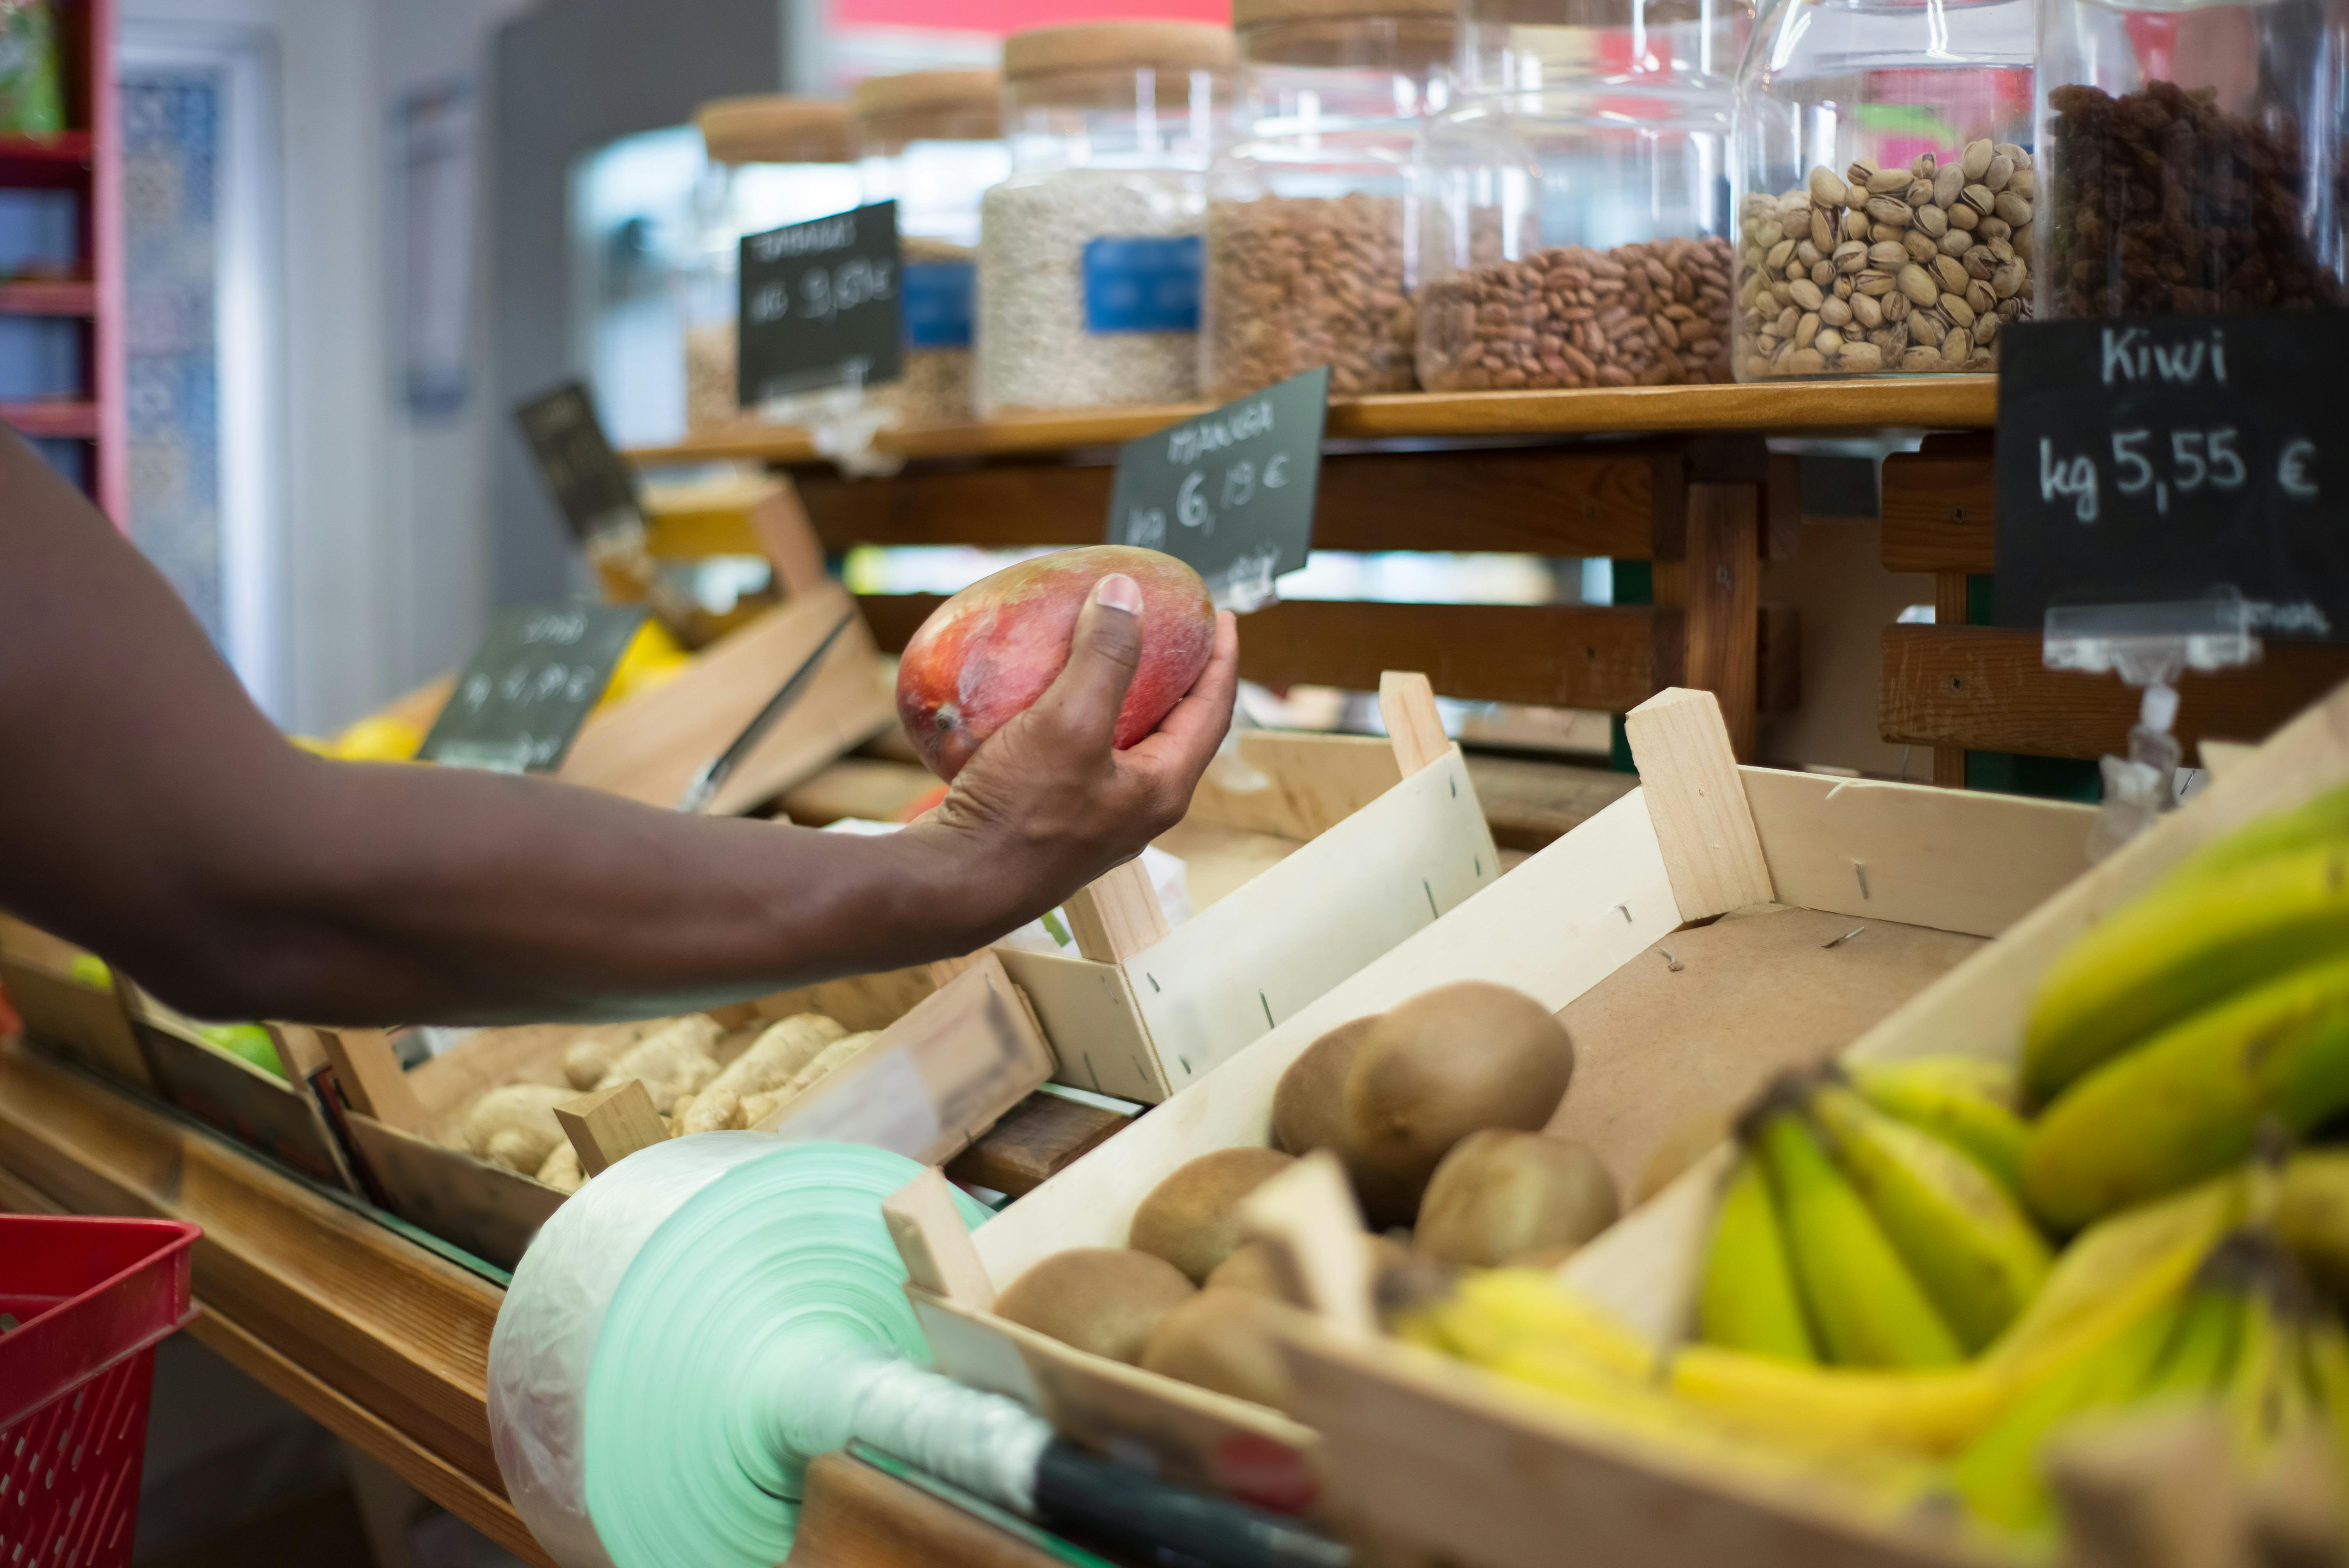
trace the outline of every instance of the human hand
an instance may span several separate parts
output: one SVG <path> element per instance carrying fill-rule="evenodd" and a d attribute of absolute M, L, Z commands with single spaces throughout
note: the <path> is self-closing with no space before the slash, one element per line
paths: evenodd
<path fill-rule="evenodd" d="M 1199 678 L 1152 734 L 1124 751 L 1112 746 L 1117 717 L 1141 656 L 1141 592 L 1131 577 L 1114 573 L 1097 582 L 1078 620 L 1068 664 L 1039 699 L 987 739 L 956 777 L 945 800 L 913 830 L 962 862 L 974 922 L 995 934 L 1052 908 L 1104 872 L 1128 860 L 1182 818 L 1200 778 L 1229 727 L 1237 688 L 1237 635 L 1234 615 L 1219 612 L 1213 652 Z"/>

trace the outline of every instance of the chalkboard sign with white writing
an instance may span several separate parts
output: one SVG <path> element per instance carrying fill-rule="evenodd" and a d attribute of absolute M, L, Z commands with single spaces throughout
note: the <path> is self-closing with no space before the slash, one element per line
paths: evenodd
<path fill-rule="evenodd" d="M 1182 559 L 1200 573 L 1219 605 L 1246 613 L 1271 601 L 1274 578 L 1302 567 L 1309 550 L 1330 372 L 1321 366 L 1125 445 L 1119 451 L 1107 542 L 1160 550 Z"/>
<path fill-rule="evenodd" d="M 515 415 L 543 477 L 575 535 L 585 543 L 618 531 L 641 529 L 642 521 L 632 473 L 610 445 L 585 386 L 574 380 L 516 405 Z"/>
<path fill-rule="evenodd" d="M 2156 603 L 2193 599 L 2230 587 L 2250 605 L 2252 631 L 2287 637 L 2349 638 L 2349 405 L 2323 367 L 2349 361 L 2349 311 L 2019 324 L 2002 335 L 1997 451 L 1997 620 L 2006 625 L 2041 627 L 2050 603 Z"/>
<path fill-rule="evenodd" d="M 793 394 L 837 386 L 867 386 L 896 380 L 901 373 L 903 294 L 895 202 L 886 201 L 746 237 L 740 241 L 738 386 L 741 405 L 750 407 Z"/>
<path fill-rule="evenodd" d="M 623 653 L 647 616 L 643 606 L 564 605 L 516 607 L 502 613 L 465 669 L 418 755 L 429 761 L 509 772 L 550 771 L 558 767 L 587 714 L 600 698 Z"/>

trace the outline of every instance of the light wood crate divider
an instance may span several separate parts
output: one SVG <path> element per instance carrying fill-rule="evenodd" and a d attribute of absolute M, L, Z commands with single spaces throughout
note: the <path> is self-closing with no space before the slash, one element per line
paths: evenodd
<path fill-rule="evenodd" d="M 1119 867 L 1068 903 L 1076 956 L 999 946 L 1002 964 L 1031 999 L 1058 1059 L 1057 1078 L 1071 1085 L 1151 1104 L 1165 1099 L 1495 880 L 1498 856 L 1458 748 L 1444 740 L 1425 677 L 1389 671 L 1381 679 L 1390 739 L 1248 731 L 1211 767 L 1183 824 L 1160 843 L 1186 859 L 1196 914 L 1170 932 L 1139 863 Z"/>
<path fill-rule="evenodd" d="M 1108 1450 L 1138 1445 L 1172 1473 L 1231 1481 L 1237 1454 L 1292 1456 L 1267 1472 L 1292 1479 L 1332 1460 L 1326 1444 L 1317 1459 L 1311 1408 L 1292 1418 L 1087 1355 L 991 1315 L 983 1302 L 1042 1258 L 1071 1247 L 1123 1245 L 1133 1212 L 1156 1184 L 1187 1161 L 1218 1149 L 1271 1143 L 1271 1099 L 1283 1069 L 1327 1030 L 1449 982 L 1475 979 L 1517 987 L 1559 1013 L 1578 1045 L 1575 1082 L 1549 1130 L 1589 1144 L 1629 1194 L 1657 1150 L 1696 1108 L 1739 1104 L 1785 1067 L 1817 1060 L 1847 1043 L 2085 871 L 2089 808 L 1736 766 L 1710 694 L 1661 693 L 1629 721 L 1643 784 L 1339 985 L 961 1241 L 927 1226 L 932 1260 L 968 1248 L 968 1259 L 938 1268 L 908 1249 L 916 1307 L 942 1368 L 1030 1401 L 1071 1432 Z M 1457 1464 L 1413 1449 L 1435 1486 L 1460 1484 Z"/>

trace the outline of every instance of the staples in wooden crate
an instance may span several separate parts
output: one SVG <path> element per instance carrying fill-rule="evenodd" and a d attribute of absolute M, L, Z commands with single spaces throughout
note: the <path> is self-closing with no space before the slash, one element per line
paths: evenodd
<path fill-rule="evenodd" d="M 1040 1032 L 1000 965 L 985 955 L 949 978 L 921 968 L 831 981 L 688 1018 L 599 1026 L 538 1025 L 478 1031 L 412 1069 L 403 1069 L 388 1037 L 377 1031 L 314 1031 L 332 1064 L 339 1116 L 359 1178 L 382 1207 L 501 1266 L 511 1267 L 566 1193 L 595 1175 L 595 1162 L 635 1148 L 659 1124 L 663 1138 L 692 1127 L 696 1096 L 783 1020 L 822 1021 L 804 1032 L 788 1081 L 767 1088 L 775 1109 L 751 1119 L 736 1113 L 709 1125 L 874 1144 L 931 1163 L 951 1158 L 1045 1079 L 1051 1059 Z M 654 1119 L 612 1109 L 633 1084 Z M 836 1060 L 822 1059 L 832 1046 L 848 1047 Z"/>
<path fill-rule="evenodd" d="M 1458 749 L 1444 741 L 1424 676 L 1390 674 L 1381 691 L 1391 739 L 1241 731 L 1237 750 L 1212 766 L 1184 821 L 1157 842 L 1184 861 L 1195 914 L 1170 931 L 1138 867 L 1121 867 L 1069 903 L 1075 955 L 998 947 L 1006 967 L 1032 1000 L 1057 1056 L 1059 1081 L 1150 1104 L 1166 1099 L 1498 877 L 1497 855 Z"/>
<path fill-rule="evenodd" d="M 1663 1107 L 1685 1099 L 1738 1101 L 1785 1061 L 1816 1060 L 1849 1042 L 2085 869 L 2082 845 L 2088 808 L 1735 767 L 1724 732 L 1699 694 L 1664 693 L 1634 733 L 1667 736 L 1664 755 L 1644 754 L 1642 785 L 1294 1014 L 1167 1104 L 970 1233 L 985 1277 L 1001 1285 L 1065 1248 L 1123 1245 L 1135 1208 L 1169 1173 L 1206 1152 L 1271 1143 L 1273 1095 L 1285 1069 L 1327 1032 L 1450 983 L 1473 980 L 1509 986 L 1559 1012 L 1577 1045 L 1574 1077 L 1547 1131 L 1588 1144 L 1628 1194 L 1676 1130 Z M 1080 1353 L 971 1307 L 925 1301 L 922 1317 L 943 1367 L 1050 1391 L 1054 1419 L 1149 1448 L 1170 1468 L 1204 1474 L 1228 1434 L 1199 1424 L 1198 1391 L 1125 1367 L 1108 1371 Z M 1629 1276 L 1651 1292 L 1689 1275 L 1685 1250 L 1651 1254 Z M 1592 1258 L 1648 1219 L 1643 1212 L 1577 1255 Z M 1553 1512 L 1539 1535 L 1552 1553 L 1566 1526 Z M 1486 1497 L 1447 1466 L 1438 1484 Z M 1671 1019 L 1670 1028 L 1640 1028 L 1642 1014 Z"/>

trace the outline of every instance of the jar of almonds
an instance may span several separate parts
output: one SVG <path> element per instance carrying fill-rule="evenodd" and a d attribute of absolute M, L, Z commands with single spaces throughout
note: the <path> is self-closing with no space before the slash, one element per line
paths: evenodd
<path fill-rule="evenodd" d="M 1326 364 L 1336 396 L 1410 390 L 1413 385 L 1413 152 L 1424 117 L 1444 107 L 1455 26 L 1453 0 L 1235 0 L 1233 15 L 1242 67 L 1241 140 L 1211 170 L 1206 227 L 1200 379 L 1207 399 L 1226 400 Z"/>
<path fill-rule="evenodd" d="M 1736 273 L 1732 354 L 1737 378 L 1994 371 L 2002 326 L 2030 315 L 2037 170 L 2023 142 L 2029 134 L 2033 36 L 2031 0 L 1965 0 L 1921 6 L 1904 0 L 1788 0 L 1771 12 L 1742 69 L 1736 109 Z"/>

